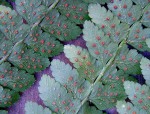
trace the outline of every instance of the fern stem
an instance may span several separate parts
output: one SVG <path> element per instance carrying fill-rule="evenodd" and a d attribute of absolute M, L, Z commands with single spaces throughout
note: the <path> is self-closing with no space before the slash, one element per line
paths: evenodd
<path fill-rule="evenodd" d="M 57 4 L 58 4 L 60 0 L 55 0 L 55 2 L 49 7 L 47 12 L 45 13 L 47 14 L 54 8 L 55 8 Z M 36 27 L 42 22 L 45 17 L 43 16 L 39 21 L 35 23 L 31 29 L 32 30 Z"/>
<path fill-rule="evenodd" d="M 15 47 L 22 43 L 23 43 L 24 40 L 21 40 L 15 44 L 6 56 L 5 56 L 0 60 L 0 64 L 1 64 L 5 61 L 7 60 L 7 59 L 11 54 Z"/>
<path fill-rule="evenodd" d="M 119 53 L 123 46 L 126 42 L 126 40 L 123 40 L 120 44 L 115 54 L 109 61 L 105 67 L 104 66 L 100 74 L 94 83 L 93 86 L 97 84 L 102 77 L 110 66 L 112 65 L 116 57 Z"/>
<path fill-rule="evenodd" d="M 0 64 L 1 64 L 9 57 L 10 53 L 5 56 L 0 60 Z"/>
<path fill-rule="evenodd" d="M 82 106 L 88 101 L 89 97 L 91 94 L 93 90 L 93 88 L 100 80 L 104 75 L 108 68 L 113 64 L 115 59 L 120 52 L 124 44 L 126 44 L 126 39 L 124 39 L 120 44 L 115 54 L 109 61 L 105 67 L 104 66 L 101 72 L 97 78 L 94 82 L 90 87 L 89 89 L 90 89 L 89 93 L 88 93 L 87 97 L 82 100 L 80 107 L 77 112 L 76 114 L 78 114 L 79 111 Z"/>
<path fill-rule="evenodd" d="M 52 9 L 56 7 L 56 6 L 59 2 L 61 0 L 55 0 L 55 2 L 48 8 L 48 12 L 52 10 Z"/>

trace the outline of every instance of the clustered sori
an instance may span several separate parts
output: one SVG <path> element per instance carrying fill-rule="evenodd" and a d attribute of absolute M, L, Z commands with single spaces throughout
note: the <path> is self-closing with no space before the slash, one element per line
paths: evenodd
<path fill-rule="evenodd" d="M 142 56 L 142 52 L 146 51 L 150 51 L 150 0 L 94 0 L 93 1 L 87 0 L 49 0 L 38 0 L 16 0 L 16 11 L 12 10 L 8 7 L 2 6 L 5 10 L 1 11 L 0 18 L 0 41 L 2 45 L 0 47 L 0 83 L 1 92 L 0 96 L 2 99 L 0 105 L 0 107 L 8 107 L 17 100 L 19 96 L 19 92 L 22 92 L 31 86 L 34 82 L 34 78 L 33 73 L 43 70 L 50 65 L 50 69 L 52 72 L 52 76 L 44 74 L 40 80 L 38 89 L 40 98 L 44 101 L 45 108 L 32 101 L 28 101 L 25 105 L 25 114 L 50 114 L 54 113 L 59 114 L 101 114 L 106 112 L 104 110 L 116 107 L 119 114 L 150 114 L 150 80 L 149 76 L 150 68 L 150 60 Z M 79 46 L 71 45 L 70 44 L 63 46 L 63 42 L 66 41 L 73 40 L 78 36 L 83 32 L 83 39 L 85 40 L 87 48 L 83 48 Z M 53 59 L 50 64 L 48 57 L 52 57 L 57 55 L 63 51 L 72 64 L 67 64 L 57 59 Z M 136 74 L 142 74 L 146 82 L 144 85 L 140 85 L 134 77 Z M 83 23 L 83 30 L 81 30 L 81 26 Z"/>

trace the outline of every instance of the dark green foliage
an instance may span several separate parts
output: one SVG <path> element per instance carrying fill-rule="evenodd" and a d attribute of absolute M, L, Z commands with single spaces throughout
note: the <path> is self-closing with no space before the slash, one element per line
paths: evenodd
<path fill-rule="evenodd" d="M 89 104 L 87 103 L 85 104 L 84 104 L 78 114 L 103 114 L 103 112 L 97 109 L 93 106 L 89 106 Z"/>
<path fill-rule="evenodd" d="M 142 73 L 144 77 L 145 81 L 146 79 L 146 84 L 150 86 L 150 77 L 149 79 L 150 73 L 149 75 L 150 71 L 150 60 L 149 60 L 146 58 L 142 58 L 140 65 L 141 64 Z"/>
<path fill-rule="evenodd" d="M 118 67 L 120 70 L 124 70 L 126 72 L 124 73 L 130 74 L 137 75 L 135 74 L 140 74 L 141 72 L 140 73 L 140 69 L 139 65 L 140 67 L 140 62 L 142 55 L 138 54 L 137 50 L 130 50 L 126 47 L 128 46 L 124 46 L 121 51 L 117 58 L 116 59 L 116 63 Z"/>
<path fill-rule="evenodd" d="M 61 51 L 62 53 L 63 47 L 62 43 L 61 45 L 60 42 L 56 40 L 56 38 L 45 32 L 41 32 L 43 31 L 38 27 L 37 27 L 35 28 L 33 29 L 35 30 L 32 30 L 29 36 L 25 39 L 25 43 L 30 47 L 36 52 L 43 56 L 48 57 L 52 57 L 59 54 Z"/>
<path fill-rule="evenodd" d="M 150 18 L 149 20 L 150 16 L 149 18 L 150 12 L 150 5 L 148 5 L 144 10 L 144 14 L 142 18 L 142 21 L 140 22 L 144 23 L 142 24 L 148 27 L 150 27 Z"/>
<path fill-rule="evenodd" d="M 46 18 L 42 21 L 41 26 L 44 30 L 48 32 L 53 36 L 57 38 L 62 41 L 67 41 L 73 39 L 75 39 L 81 32 L 81 31 L 78 26 L 75 25 L 75 23 L 73 23 L 70 21 L 64 16 L 60 15 L 60 13 L 56 10 L 51 10 L 46 16 Z"/>
<path fill-rule="evenodd" d="M 0 5 L 6 6 L 11 8 L 12 6 L 5 0 L 0 0 Z M 10 1 L 14 1 L 16 0 L 12 0 Z"/>
<path fill-rule="evenodd" d="M 145 85 L 141 86 L 141 85 L 134 82 L 130 82 L 130 80 L 135 81 L 134 78 L 130 78 L 132 75 L 141 74 L 140 62 L 143 56 L 137 52 L 142 51 L 149 51 L 150 43 L 149 37 L 150 38 L 149 28 L 143 27 L 144 22 L 140 21 L 144 18 L 145 12 L 145 8 L 149 7 L 149 1 L 121 0 L 114 0 L 108 4 L 109 11 L 103 5 L 97 4 L 90 4 L 88 10 L 91 21 L 85 21 L 84 26 L 83 33 L 83 37 L 86 42 L 86 45 L 88 49 L 84 49 L 78 46 L 70 45 L 66 45 L 64 48 L 64 52 L 66 56 L 73 64 L 74 68 L 67 64 L 58 60 L 53 60 L 51 64 L 52 75 L 54 79 L 44 74 L 41 80 L 39 88 L 40 96 L 44 103 L 49 109 L 58 114 L 62 113 L 67 114 L 85 114 L 84 108 L 88 106 L 87 110 L 93 110 L 93 108 L 98 109 L 96 113 L 102 113 L 98 111 L 114 107 L 117 103 L 118 112 L 122 114 L 128 113 L 135 114 L 149 114 L 149 98 L 149 87 Z M 148 74 L 149 72 L 149 61 L 144 59 L 141 63 L 142 72 L 147 84 L 149 84 Z M 128 97 L 134 105 L 130 104 L 131 103 L 124 104 L 125 102 L 116 102 L 119 100 L 124 100 Z M 128 49 L 127 46 L 131 45 L 136 49 Z M 126 107 L 130 106 L 128 112 Z M 27 113 L 29 109 L 26 108 Z M 89 104 L 92 104 L 92 108 Z M 146 21 L 149 24 L 150 23 Z"/>
<path fill-rule="evenodd" d="M 27 102 L 29 103 L 26 103 L 25 109 L 27 114 L 29 113 L 32 114 L 52 114 L 52 113 L 48 108 L 44 108 L 36 103 L 31 102 Z M 31 107 L 32 107 L 32 108 L 31 109 Z"/>
<path fill-rule="evenodd" d="M 149 86 L 145 85 L 143 85 L 141 86 L 140 84 L 128 81 L 127 80 L 124 84 L 124 86 L 126 93 L 127 94 L 129 99 L 131 100 L 132 104 L 128 102 L 122 101 L 118 101 L 117 104 L 117 109 L 120 114 L 129 113 L 134 114 L 132 113 L 137 114 L 149 114 L 150 112 L 150 90 Z"/>
<path fill-rule="evenodd" d="M 113 0 L 81 0 L 87 3 L 98 3 L 103 4 L 111 2 Z"/>
<path fill-rule="evenodd" d="M 79 99 L 83 99 L 85 98 L 88 91 L 89 90 L 84 89 L 90 87 L 90 83 L 84 80 L 86 79 L 82 78 L 81 78 L 76 69 L 72 69 L 72 67 L 68 64 L 66 64 L 58 60 L 53 60 L 51 66 L 52 74 L 55 78 L 56 76 L 55 80 L 60 83 L 60 84 L 65 86 L 65 88 L 73 94 L 74 94 L 74 97 Z M 81 92 L 78 91 L 83 91 Z M 67 77 L 66 75 L 67 73 Z"/>
<path fill-rule="evenodd" d="M 72 94 L 67 92 L 66 88 L 62 86 L 57 82 L 53 79 L 52 79 L 48 76 L 46 75 L 45 74 L 40 82 L 40 87 L 38 88 L 40 93 L 40 96 L 44 102 L 44 104 L 48 107 L 53 111 L 57 112 L 58 113 L 65 113 L 69 114 L 73 113 L 77 111 L 81 104 L 80 105 L 80 100 L 78 99 L 74 99 L 72 96 Z M 54 89 L 52 89 L 48 88 L 50 87 Z"/>
<path fill-rule="evenodd" d="M 148 114 L 144 111 L 146 110 L 140 109 L 136 107 L 132 104 L 129 102 L 122 101 L 118 101 L 117 104 L 116 108 L 117 106 L 117 112 L 118 110 L 119 114 L 126 114 L 124 113 L 131 114 Z"/>
<path fill-rule="evenodd" d="M 115 83 L 110 83 L 107 85 L 103 86 L 102 83 L 97 83 L 94 87 L 92 92 L 89 98 L 89 101 L 95 104 L 95 105 L 98 109 L 103 110 L 113 107 L 114 107 L 114 104 L 115 106 L 117 100 L 121 99 L 125 99 L 126 97 L 125 92 L 124 94 L 124 90 L 121 83 L 119 84 L 117 81 L 115 85 Z"/>
<path fill-rule="evenodd" d="M 128 43 L 137 49 L 137 50 L 142 51 L 150 51 L 150 49 L 147 45 L 145 41 L 145 40 L 150 38 L 150 32 L 149 34 L 150 28 L 143 29 L 142 24 L 137 22 L 138 23 L 136 23 L 131 27 L 131 31 L 133 32 L 130 32 L 129 37 Z"/>
<path fill-rule="evenodd" d="M 61 0 L 61 1 L 58 5 L 57 7 L 60 12 L 61 13 L 67 17 L 69 19 L 74 22 L 78 24 L 83 24 L 83 23 L 87 18 L 88 20 L 88 14 L 87 10 L 88 8 L 87 6 L 89 5 L 84 2 L 81 1 L 83 0 L 73 0 L 75 1 L 71 0 L 65 0 L 67 1 Z"/>
<path fill-rule="evenodd" d="M 50 62 L 48 57 L 52 57 L 57 55 L 63 51 L 63 44 L 59 41 L 68 41 L 76 38 L 81 33 L 81 29 L 75 24 L 82 24 L 87 17 L 88 17 L 87 12 L 88 4 L 82 2 L 81 6 L 80 5 L 81 1 L 74 2 L 78 4 L 77 9 L 79 7 L 78 16 L 83 16 L 83 18 L 81 17 L 77 20 L 72 17 L 66 17 L 65 13 L 72 10 L 71 15 L 75 15 L 76 10 L 72 9 L 72 7 L 65 8 L 63 0 L 39 0 L 41 1 L 33 0 L 16 0 L 16 11 L 9 8 L 1 5 L 0 8 L 1 13 L 0 14 L 0 44 L 1 42 L 0 49 L 0 81 L 2 92 L 0 95 L 1 102 L 0 107 L 7 107 L 14 103 L 18 98 L 18 92 L 22 92 L 31 86 L 34 82 L 34 76 L 31 74 L 42 70 L 49 66 Z M 73 6 L 75 3 L 66 2 L 69 4 Z M 10 97 L 5 97 L 6 92 Z M 82 11 L 79 10 L 82 6 Z"/>
<path fill-rule="evenodd" d="M 0 110 L 0 114 L 8 114 L 8 112 L 4 110 Z"/>
<path fill-rule="evenodd" d="M 148 85 L 140 85 L 140 84 L 129 81 L 125 81 L 124 84 L 125 91 L 128 96 L 128 97 L 131 101 L 131 103 L 129 102 L 122 101 L 118 101 L 116 107 L 117 107 L 117 111 L 121 114 L 127 113 L 136 114 L 149 114 L 150 112 L 150 87 L 149 89 L 150 83 L 150 78 L 149 80 L 150 72 L 150 60 L 147 60 L 149 59 L 143 57 L 140 63 L 141 64 L 140 66 L 142 70 L 142 73 L 146 81 L 146 84 Z M 149 45 L 149 42 L 148 43 Z"/>
<path fill-rule="evenodd" d="M 6 62 L 5 62 L 1 64 L 0 67 L 0 85 L 1 85 L 8 88 L 13 89 L 16 91 L 23 91 L 27 89 L 34 81 L 34 79 L 33 75 L 31 75 L 22 70 L 19 70 L 15 67 L 11 67 L 10 63 Z"/>
<path fill-rule="evenodd" d="M 47 7 L 42 4 L 42 0 L 36 1 L 38 0 L 31 0 L 33 1 L 28 0 L 24 1 L 25 0 L 16 0 L 16 7 L 19 14 L 26 20 L 29 25 L 35 24 L 37 22 L 41 20 L 41 18 L 44 18 L 44 16 L 47 12 L 48 7 Z"/>
<path fill-rule="evenodd" d="M 25 43 L 24 45 L 22 44 L 18 44 L 13 50 L 9 57 L 8 56 L 8 61 L 12 63 L 14 65 L 20 68 L 21 69 L 23 69 L 32 74 L 32 73 L 40 71 L 41 69 L 45 69 L 50 63 L 48 59 L 43 57 L 44 56 L 41 56 L 33 51 L 32 49 L 27 49 Z"/>
<path fill-rule="evenodd" d="M 96 62 L 96 58 L 94 61 L 94 58 L 90 55 L 89 54 L 87 50 L 85 49 L 80 48 L 82 47 L 77 47 L 73 45 L 70 46 L 69 44 L 67 47 L 66 45 L 64 51 L 66 55 L 70 60 L 73 64 L 74 66 L 77 70 L 80 76 L 81 77 L 86 79 L 90 81 L 91 82 L 93 82 L 98 74 L 99 74 L 99 71 L 101 68 L 102 67 L 98 68 L 94 65 L 92 64 Z M 54 69 L 53 66 L 52 69 Z"/>
<path fill-rule="evenodd" d="M 2 91 L 0 95 L 1 101 L 0 100 L 1 104 L 0 107 L 7 107 L 13 104 L 19 98 L 19 94 L 16 92 L 22 92 L 31 86 L 34 82 L 34 76 L 27 73 L 25 72 L 27 71 L 19 70 L 18 68 L 14 67 L 12 67 L 11 63 L 7 63 L 10 61 L 8 59 L 13 50 L 14 50 L 19 43 L 21 43 L 26 36 L 29 29 L 28 25 L 22 24 L 22 20 L 13 10 L 10 14 L 9 12 L 12 11 L 8 8 L 3 6 L 0 7 L 4 8 L 0 16 L 1 16 L 0 23 L 0 40 L 1 44 L 0 49 L 0 59 L 1 57 L 0 64 L 0 83 Z M 18 20 L 19 22 L 15 21 Z M 12 17 L 14 16 L 15 18 Z M 16 60 L 19 58 L 15 59 Z M 24 37 L 23 36 L 24 34 Z M 6 88 L 8 89 L 5 89 Z"/>
<path fill-rule="evenodd" d="M 115 15 L 123 22 L 125 22 L 131 25 L 132 24 L 139 20 L 141 15 L 142 15 L 142 10 L 141 6 L 137 4 L 135 5 L 134 6 L 132 0 L 120 0 L 122 1 L 118 0 L 114 0 L 114 2 L 109 4 L 108 5 L 109 9 L 112 10 Z M 143 0 L 146 1 L 148 0 Z"/>
<path fill-rule="evenodd" d="M 1 101 L 0 107 L 6 107 L 11 106 L 14 102 L 14 101 L 18 100 L 19 96 L 19 95 L 16 91 L 8 89 L 3 88 L 5 87 L 0 86 L 0 99 L 1 97 L 0 103 Z"/>

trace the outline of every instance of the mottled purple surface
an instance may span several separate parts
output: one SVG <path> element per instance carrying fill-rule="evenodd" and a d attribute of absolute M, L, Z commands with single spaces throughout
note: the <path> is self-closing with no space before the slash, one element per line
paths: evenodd
<path fill-rule="evenodd" d="M 116 108 L 114 108 L 106 110 L 106 113 L 109 114 L 118 114 L 118 111 L 117 113 Z"/>

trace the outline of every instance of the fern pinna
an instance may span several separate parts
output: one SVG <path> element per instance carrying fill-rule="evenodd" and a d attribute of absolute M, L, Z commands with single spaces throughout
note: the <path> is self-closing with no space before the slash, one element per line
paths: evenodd
<path fill-rule="evenodd" d="M 135 82 L 128 83 L 135 80 L 131 75 L 141 74 L 140 62 L 142 58 L 142 55 L 138 53 L 144 51 L 149 51 L 150 49 L 146 43 L 146 42 L 150 37 L 149 21 L 150 11 L 150 5 L 149 0 L 113 0 L 112 2 L 107 4 L 109 9 L 108 12 L 106 8 L 99 4 L 90 4 L 88 10 L 91 21 L 85 21 L 84 26 L 83 33 L 83 37 L 86 43 L 88 50 L 82 48 L 78 46 L 70 45 L 66 45 L 64 48 L 64 52 L 67 58 L 72 62 L 74 67 L 72 69 L 71 65 L 65 63 L 58 60 L 53 60 L 51 64 L 52 76 L 55 78 L 51 78 L 47 75 L 43 75 L 43 76 L 39 84 L 39 92 L 40 97 L 43 101 L 47 108 L 43 108 L 39 105 L 35 103 L 31 102 L 27 102 L 25 108 L 26 114 L 31 114 L 31 112 L 38 114 L 42 113 L 45 114 L 51 114 L 53 111 L 57 114 L 101 114 L 103 110 L 110 108 L 115 107 L 117 101 L 124 100 L 128 97 L 132 102 L 137 104 L 138 108 L 142 109 L 146 114 L 150 114 L 150 102 L 149 98 L 150 94 L 148 93 L 149 89 L 144 87 L 141 87 L 147 89 L 142 94 L 139 92 L 139 96 L 143 99 L 133 101 L 133 96 L 135 91 L 133 91 Z M 133 111 L 131 106 L 127 112 L 123 112 L 119 107 L 118 112 L 122 114 L 144 114 L 138 112 L 138 110 Z M 134 49 L 129 49 L 127 45 L 131 45 Z M 140 91 L 142 90 L 140 85 L 141 84 L 137 85 Z M 149 75 L 147 71 L 145 74 L 145 78 L 148 74 Z M 147 66 L 149 70 L 149 63 Z"/>
<path fill-rule="evenodd" d="M 132 102 L 121 101 L 117 101 L 117 106 L 116 104 L 117 110 L 120 114 L 130 113 L 133 114 L 149 114 L 150 112 L 150 60 L 147 60 L 149 59 L 143 57 L 140 63 L 141 64 L 140 67 L 141 67 L 143 76 L 146 82 L 146 84 L 142 85 L 140 85 L 140 84 L 128 81 L 125 81 L 124 84 L 125 91 L 128 96 L 128 97 L 131 101 Z M 146 41 L 146 42 L 150 49 L 150 43 L 148 38 Z"/>
<path fill-rule="evenodd" d="M 72 40 L 81 34 L 81 29 L 76 24 L 82 24 L 86 18 L 89 18 L 87 14 L 88 2 L 78 0 L 74 1 L 66 0 L 24 0 L 16 0 L 16 11 L 2 5 L 0 7 L 0 66 L 0 107 L 4 108 L 9 106 L 13 104 L 19 97 L 19 92 L 23 92 L 25 90 L 33 84 L 35 79 L 34 78 L 33 73 L 40 71 L 44 69 L 49 66 L 50 62 L 48 57 L 52 57 L 58 54 L 63 51 L 63 44 L 60 42 Z"/>

